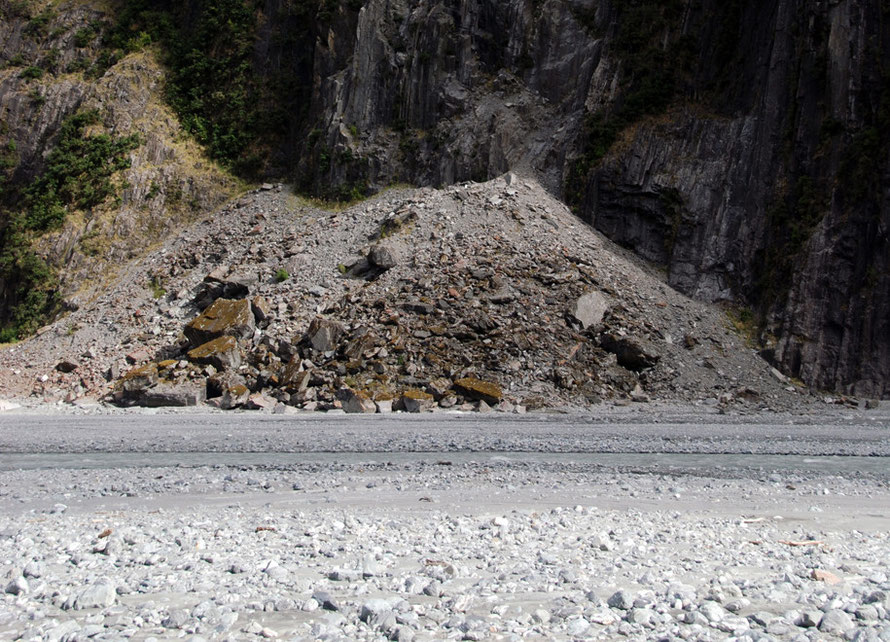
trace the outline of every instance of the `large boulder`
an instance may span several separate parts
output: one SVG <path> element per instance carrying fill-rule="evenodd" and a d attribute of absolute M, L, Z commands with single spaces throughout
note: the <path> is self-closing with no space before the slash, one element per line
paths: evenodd
<path fill-rule="evenodd" d="M 391 242 L 378 242 L 370 248 L 368 259 L 370 263 L 381 271 L 389 270 L 399 264 L 400 257 L 400 252 L 398 247 Z"/>
<path fill-rule="evenodd" d="M 658 363 L 660 356 L 639 340 L 628 336 L 623 336 L 613 333 L 606 333 L 600 337 L 599 344 L 603 349 L 616 355 L 618 364 L 631 371 L 639 372 L 653 367 Z"/>
<path fill-rule="evenodd" d="M 227 299 L 218 299 L 201 314 L 185 326 L 184 333 L 192 346 L 199 346 L 219 337 L 226 335 L 246 339 L 252 337 L 255 330 L 255 320 L 250 301 L 246 299 L 233 300 Z"/>
<path fill-rule="evenodd" d="M 312 348 L 318 352 L 328 352 L 335 351 L 344 332 L 344 327 L 339 322 L 321 317 L 316 317 L 311 323 L 306 335 L 308 341 Z"/>
<path fill-rule="evenodd" d="M 377 408 L 373 400 L 365 393 L 348 388 L 343 388 L 337 392 L 337 398 L 342 402 L 342 408 L 346 413 L 355 414 L 371 414 L 376 413 Z"/>
<path fill-rule="evenodd" d="M 191 407 L 199 405 L 206 400 L 206 385 L 194 383 L 175 384 L 161 383 L 156 386 L 143 392 L 138 402 L 141 406 L 150 407 Z"/>
<path fill-rule="evenodd" d="M 236 338 L 230 335 L 224 335 L 194 348 L 187 353 L 188 359 L 194 363 L 205 365 L 211 365 L 218 370 L 235 370 L 242 364 L 242 355 Z"/>
<path fill-rule="evenodd" d="M 598 292 L 589 292 L 578 298 L 572 305 L 569 311 L 570 316 L 579 322 L 583 330 L 600 324 L 609 308 L 609 301 L 605 296 Z"/>
<path fill-rule="evenodd" d="M 220 266 L 207 275 L 192 302 L 200 309 L 204 309 L 220 298 L 236 299 L 248 296 L 250 290 L 250 286 L 256 282 L 256 277 L 249 274 L 229 274 L 229 266 Z"/>
<path fill-rule="evenodd" d="M 115 391 L 121 393 L 124 398 L 131 399 L 140 398 L 144 391 L 158 384 L 159 378 L 158 367 L 158 363 L 151 363 L 133 368 L 129 371 L 115 384 Z"/>
<path fill-rule="evenodd" d="M 401 408 L 410 413 L 415 413 L 424 412 L 432 409 L 435 400 L 432 395 L 421 390 L 412 388 L 402 392 L 400 399 Z"/>
<path fill-rule="evenodd" d="M 465 377 L 454 382 L 454 388 L 461 394 L 470 399 L 479 400 L 491 405 L 499 403 L 503 396 L 501 388 L 495 383 L 484 381 L 474 377 Z"/>

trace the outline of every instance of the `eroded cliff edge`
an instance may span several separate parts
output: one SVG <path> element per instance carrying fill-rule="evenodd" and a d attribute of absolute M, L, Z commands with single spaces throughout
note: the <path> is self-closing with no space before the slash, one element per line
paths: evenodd
<path fill-rule="evenodd" d="M 488 178 L 516 168 L 534 170 L 548 188 L 575 206 L 580 217 L 618 242 L 665 267 L 671 286 L 707 301 L 737 301 L 754 310 L 752 325 L 768 359 L 809 385 L 877 396 L 890 395 L 890 208 L 888 10 L 887 2 L 858 0 L 817 3 L 787 0 L 777 2 L 528 0 L 457 0 L 290 3 L 271 0 L 257 3 L 252 68 L 258 78 L 290 78 L 292 104 L 282 116 L 277 147 L 270 144 L 263 172 L 295 181 L 302 189 L 329 195 L 359 194 L 398 181 L 435 185 Z M 205 7 L 198 1 L 183 3 L 181 37 L 194 35 L 188 26 Z"/>

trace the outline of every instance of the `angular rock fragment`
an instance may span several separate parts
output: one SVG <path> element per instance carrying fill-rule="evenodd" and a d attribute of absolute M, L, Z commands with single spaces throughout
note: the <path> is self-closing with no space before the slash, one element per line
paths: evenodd
<path fill-rule="evenodd" d="M 620 336 L 614 333 L 606 333 L 600 337 L 599 344 L 603 349 L 616 355 L 618 364 L 627 369 L 638 372 L 654 367 L 659 362 L 660 356 L 647 348 L 639 341 L 630 337 Z"/>
<path fill-rule="evenodd" d="M 598 292 L 590 292 L 578 298 L 572 305 L 568 313 L 581 324 L 582 329 L 587 329 L 600 324 L 609 308 L 609 301 L 605 296 Z"/>
<path fill-rule="evenodd" d="M 237 373 L 233 372 L 221 372 L 210 376 L 207 380 L 207 392 L 209 398 L 218 397 L 222 396 L 227 390 L 236 386 L 246 386 L 246 381 L 244 377 Z"/>
<path fill-rule="evenodd" d="M 157 385 L 159 379 L 157 363 L 150 363 L 143 366 L 136 367 L 127 372 L 117 383 L 115 387 L 119 391 L 123 393 L 125 397 L 130 398 L 139 396 L 142 392 L 151 387 Z"/>
<path fill-rule="evenodd" d="M 236 300 L 224 299 L 218 299 L 200 315 L 187 324 L 184 329 L 184 333 L 192 346 L 199 346 L 219 337 L 226 335 L 244 339 L 252 337 L 255 329 L 254 315 L 249 301 L 245 299 Z"/>
<path fill-rule="evenodd" d="M 434 400 L 433 396 L 421 390 L 415 389 L 408 389 L 402 392 L 400 399 L 402 405 L 405 410 L 410 413 L 416 413 L 428 411 L 433 407 Z"/>
<path fill-rule="evenodd" d="M 394 243 L 388 242 L 379 242 L 371 247 L 368 255 L 368 259 L 371 265 L 382 271 L 388 270 L 398 265 L 400 252 L 398 247 Z"/>
<path fill-rule="evenodd" d="M 193 383 L 183 384 L 175 384 L 159 383 L 158 385 L 143 392 L 137 402 L 141 405 L 147 407 L 192 407 L 202 404 L 206 399 L 206 386 Z"/>
<path fill-rule="evenodd" d="M 242 357 L 238 342 L 233 336 L 225 335 L 194 348 L 187 353 L 188 359 L 194 363 L 205 365 L 211 365 L 218 370 L 235 370 L 242 364 Z"/>
<path fill-rule="evenodd" d="M 56 370 L 63 373 L 69 373 L 73 372 L 78 369 L 80 364 L 75 361 L 68 359 L 66 359 L 59 362 L 56 366 Z"/>
<path fill-rule="evenodd" d="M 220 408 L 225 409 L 231 409 L 243 406 L 248 401 L 250 394 L 250 390 L 244 385 L 235 385 L 224 391 L 220 404 Z"/>
<path fill-rule="evenodd" d="M 256 282 L 256 278 L 246 274 L 229 274 L 229 266 L 220 266 L 211 272 L 205 277 L 192 301 L 198 309 L 204 309 L 220 298 L 237 299 L 248 296 L 250 289 L 250 285 Z"/>
<path fill-rule="evenodd" d="M 311 323 L 306 335 L 306 337 L 313 349 L 319 352 L 328 352 L 336 350 L 340 338 L 344 332 L 344 327 L 339 322 L 321 317 L 316 317 Z"/>
<path fill-rule="evenodd" d="M 337 398 L 341 401 L 343 410 L 347 413 L 352 414 L 371 414 L 376 413 L 377 409 L 374 401 L 363 392 L 354 390 L 350 388 L 343 388 L 337 392 Z"/>
<path fill-rule="evenodd" d="M 497 384 L 491 382 L 483 381 L 474 377 L 465 377 L 454 382 L 454 388 L 461 394 L 470 399 L 482 401 L 490 405 L 498 404 L 503 396 L 501 389 Z"/>
<path fill-rule="evenodd" d="M 244 408 L 250 410 L 271 410 L 276 407 L 277 403 L 274 399 L 272 399 L 261 393 L 255 393 L 250 395 L 244 403 Z"/>
<path fill-rule="evenodd" d="M 261 296 L 256 296 L 251 299 L 251 307 L 256 324 L 262 324 L 272 319 L 272 307 L 268 300 Z"/>

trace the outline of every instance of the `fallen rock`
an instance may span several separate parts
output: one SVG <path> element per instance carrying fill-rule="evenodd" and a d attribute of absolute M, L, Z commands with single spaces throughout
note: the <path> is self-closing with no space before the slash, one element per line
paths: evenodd
<path fill-rule="evenodd" d="M 55 369 L 60 372 L 65 373 L 69 373 L 73 372 L 78 369 L 80 364 L 75 361 L 66 359 L 61 361 L 56 365 Z"/>
<path fill-rule="evenodd" d="M 157 363 L 150 363 L 145 365 L 136 367 L 127 372 L 117 383 L 115 387 L 118 391 L 122 392 L 125 397 L 132 398 L 140 396 L 145 390 L 157 385 L 159 379 Z"/>
<path fill-rule="evenodd" d="M 150 357 L 149 353 L 144 349 L 138 349 L 133 351 L 132 351 L 125 356 L 126 361 L 131 364 L 136 364 L 141 363 L 147 361 Z"/>
<path fill-rule="evenodd" d="M 639 341 L 630 337 L 622 336 L 612 333 L 606 333 L 600 337 L 599 344 L 603 349 L 616 355 L 618 364 L 627 369 L 638 372 L 654 367 L 659 362 L 660 356 L 648 349 Z"/>
<path fill-rule="evenodd" d="M 246 385 L 240 384 L 231 387 L 225 390 L 222 396 L 219 407 L 223 409 L 232 409 L 243 406 L 248 400 L 250 395 L 250 391 Z"/>
<path fill-rule="evenodd" d="M 609 301 L 605 296 L 598 292 L 590 292 L 578 298 L 572 305 L 568 313 L 581 324 L 582 329 L 587 329 L 600 324 L 609 308 Z"/>
<path fill-rule="evenodd" d="M 208 274 L 204 279 L 192 301 L 194 305 L 200 309 L 205 309 L 217 300 L 222 298 L 233 299 L 239 299 L 247 296 L 250 291 L 250 285 L 256 282 L 256 278 L 246 274 L 236 274 L 228 275 L 229 266 L 220 266 Z"/>
<path fill-rule="evenodd" d="M 433 407 L 434 399 L 432 395 L 421 390 L 415 389 L 407 389 L 402 392 L 400 399 L 403 408 L 410 413 L 416 413 L 428 411 Z"/>
<path fill-rule="evenodd" d="M 377 408 L 373 400 L 366 394 L 360 391 L 356 391 L 350 388 L 342 388 L 337 393 L 337 398 L 342 402 L 342 408 L 346 413 L 355 414 L 371 414 L 376 413 Z"/>
<path fill-rule="evenodd" d="M 214 374 L 207 379 L 207 393 L 210 398 L 223 396 L 227 390 L 236 386 L 246 386 L 246 381 L 244 377 L 234 372 L 228 371 Z"/>
<path fill-rule="evenodd" d="M 175 384 L 159 383 L 158 385 L 142 392 L 138 400 L 139 405 L 147 407 L 191 407 L 199 405 L 206 400 L 206 385 L 193 383 L 181 384 Z"/>
<path fill-rule="evenodd" d="M 255 329 L 255 323 L 254 316 L 250 302 L 245 299 L 236 300 L 224 299 L 218 299 L 201 314 L 186 325 L 184 329 L 184 334 L 193 346 L 199 346 L 219 337 L 226 335 L 244 339 L 252 337 Z"/>
<path fill-rule="evenodd" d="M 489 405 L 494 405 L 500 402 L 503 396 L 502 390 L 498 385 L 491 382 L 483 381 L 474 377 L 465 377 L 454 382 L 454 388 L 461 394 L 470 399 L 482 401 Z"/>
<path fill-rule="evenodd" d="M 244 408 L 250 410 L 272 410 L 277 406 L 277 401 L 268 397 L 261 393 L 255 393 L 250 395 L 244 403 Z"/>
<path fill-rule="evenodd" d="M 306 335 L 306 337 L 313 349 L 319 352 L 326 352 L 333 351 L 337 348 L 338 342 L 344 331 L 343 325 L 336 321 L 320 317 L 315 317 L 311 323 Z"/>
<path fill-rule="evenodd" d="M 371 247 L 368 255 L 368 259 L 371 264 L 383 271 L 390 269 L 398 265 L 400 252 L 394 244 L 389 242 L 380 242 Z"/>
<path fill-rule="evenodd" d="M 194 363 L 205 365 L 211 365 L 218 370 L 235 370 L 242 364 L 242 355 L 236 338 L 230 335 L 224 335 L 200 345 L 187 352 L 188 359 Z"/>
<path fill-rule="evenodd" d="M 272 308 L 268 300 L 263 297 L 258 295 L 251 299 L 251 307 L 256 324 L 262 324 L 272 319 Z"/>

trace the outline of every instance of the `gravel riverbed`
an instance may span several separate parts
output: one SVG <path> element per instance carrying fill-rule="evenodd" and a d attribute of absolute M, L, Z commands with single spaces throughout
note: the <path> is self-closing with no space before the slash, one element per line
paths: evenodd
<path fill-rule="evenodd" d="M 77 467 L 12 469 L 0 470 L 0 639 L 55 640 L 169 639 L 426 640 L 616 639 L 765 640 L 890 640 L 890 471 L 766 465 L 754 458 L 750 466 L 685 468 L 669 464 L 593 463 L 576 453 L 542 456 L 467 451 L 410 457 L 378 452 L 275 465 L 229 463 L 180 466 Z M 3 453 L 12 452 L 13 431 L 48 448 L 44 414 L 0 420 Z M 513 425 L 514 439 L 541 433 L 542 425 Z M 351 431 L 383 432 L 383 424 L 354 424 Z M 205 417 L 184 415 L 172 420 L 183 428 Z M 867 428 L 848 426 L 852 434 L 867 436 Z M 732 428 L 742 436 L 749 424 Z"/>

